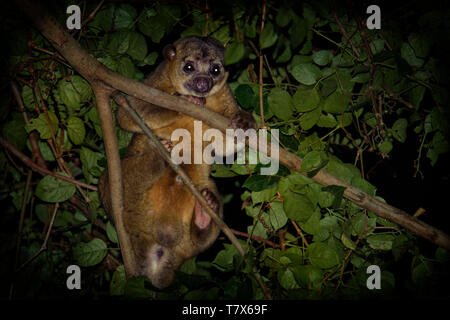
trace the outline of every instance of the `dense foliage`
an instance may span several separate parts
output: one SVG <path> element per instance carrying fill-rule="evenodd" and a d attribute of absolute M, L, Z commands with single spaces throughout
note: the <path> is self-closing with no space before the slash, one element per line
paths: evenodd
<path fill-rule="evenodd" d="M 183 5 L 164 1 L 141 5 L 105 3 L 80 31 L 71 33 L 87 51 L 107 67 L 128 77 L 140 80 L 160 62 L 162 47 L 184 35 L 213 36 L 226 45 L 225 61 L 230 74 L 229 83 L 240 106 L 252 112 L 260 125 L 260 99 L 263 103 L 265 126 L 280 129 L 280 141 L 283 147 L 304 159 L 302 170 L 308 172 L 307 177 L 283 167 L 273 176 L 258 176 L 258 165 L 214 165 L 213 174 L 225 201 L 225 221 L 241 233 L 242 244 L 248 251 L 246 264 L 225 237 L 221 237 L 211 249 L 183 265 L 173 285 L 164 291 L 156 290 L 143 276 L 125 280 L 116 233 L 99 201 L 97 192 L 50 175 L 43 176 L 30 170 L 6 149 L 0 150 L 2 215 L 0 282 L 2 299 L 8 296 L 13 272 L 17 230 L 21 210 L 24 215 L 17 269 L 39 250 L 50 227 L 47 249 L 18 271 L 14 279 L 14 297 L 104 297 L 213 299 L 264 298 L 251 273 L 251 266 L 255 264 L 274 298 L 328 299 L 335 298 L 393 297 L 397 294 L 441 296 L 448 281 L 449 252 L 433 246 L 423 246 L 416 236 L 343 198 L 343 187 L 323 187 L 309 178 L 321 168 L 374 196 L 388 186 L 370 174 L 378 162 L 390 162 L 410 168 L 410 175 L 419 180 L 432 173 L 448 152 L 448 89 L 447 62 L 440 58 L 449 51 L 441 36 L 450 32 L 450 11 L 444 7 L 400 10 L 382 7 L 382 30 L 369 30 L 365 25 L 367 6 L 340 8 L 329 2 L 260 1 L 253 3 L 222 1 L 205 5 L 205 0 Z M 8 34 L 9 53 L 2 63 L 8 63 L 8 78 L 2 78 L 1 136 L 32 159 L 31 132 L 49 170 L 95 187 L 106 162 L 100 124 L 92 89 L 54 50 L 49 43 L 11 8 L 6 8 L 3 28 Z M 66 267 L 72 264 L 82 266 L 82 289 L 70 291 L 66 289 Z M 368 291 L 366 268 L 377 264 L 381 269 L 381 290 Z M 25 110 L 20 110 L 10 91 L 10 78 L 19 84 Z M 67 17 L 64 4 L 48 6 L 63 26 Z M 124 152 L 131 135 L 117 128 L 120 151 Z M 445 228 L 446 212 L 433 212 L 436 226 Z M 80 2 L 84 18 L 95 10 L 94 2 Z M 393 202 L 397 194 L 390 194 L 386 201 Z M 395 151 L 408 149 L 407 156 Z M 260 75 L 263 82 L 260 96 Z M 448 178 L 448 170 L 441 175 Z M 23 112 L 30 120 L 25 122 Z"/>

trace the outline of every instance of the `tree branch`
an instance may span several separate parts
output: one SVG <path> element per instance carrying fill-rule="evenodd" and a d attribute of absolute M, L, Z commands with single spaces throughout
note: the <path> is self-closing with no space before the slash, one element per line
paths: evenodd
<path fill-rule="evenodd" d="M 94 82 L 93 87 L 94 92 L 97 102 L 97 106 L 104 138 L 106 156 L 108 163 L 108 174 L 111 199 L 111 206 L 113 218 L 119 241 L 126 274 L 131 275 L 136 274 L 134 259 L 130 238 L 127 235 L 123 221 L 123 189 L 121 167 L 118 145 L 115 133 L 112 111 L 109 104 L 111 95 L 113 90 L 98 82 Z"/>

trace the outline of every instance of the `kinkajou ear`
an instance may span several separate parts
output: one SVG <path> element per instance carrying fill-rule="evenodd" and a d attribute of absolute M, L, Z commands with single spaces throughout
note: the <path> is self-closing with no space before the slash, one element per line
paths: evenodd
<path fill-rule="evenodd" d="M 176 49 L 174 45 L 172 44 L 168 44 L 170 45 L 165 46 L 163 50 L 163 54 L 166 60 L 171 61 L 175 58 L 176 54 Z"/>

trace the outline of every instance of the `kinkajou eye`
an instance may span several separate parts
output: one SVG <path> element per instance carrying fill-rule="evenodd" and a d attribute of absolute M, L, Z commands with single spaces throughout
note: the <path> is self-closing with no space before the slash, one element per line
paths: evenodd
<path fill-rule="evenodd" d="M 183 180 L 180 175 L 177 175 L 175 180 L 176 180 L 177 183 L 182 183 L 183 181 Z"/>

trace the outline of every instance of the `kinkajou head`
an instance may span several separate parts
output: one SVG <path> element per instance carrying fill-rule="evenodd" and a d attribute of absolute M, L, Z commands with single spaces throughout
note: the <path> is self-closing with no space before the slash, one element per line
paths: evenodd
<path fill-rule="evenodd" d="M 228 74 L 224 69 L 224 56 L 225 48 L 218 40 L 213 38 L 186 37 L 178 40 L 174 43 L 165 47 L 163 52 L 167 64 L 169 64 L 169 76 L 176 91 L 181 95 L 203 98 L 213 95 L 221 89 L 226 82 Z"/>

